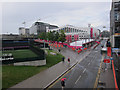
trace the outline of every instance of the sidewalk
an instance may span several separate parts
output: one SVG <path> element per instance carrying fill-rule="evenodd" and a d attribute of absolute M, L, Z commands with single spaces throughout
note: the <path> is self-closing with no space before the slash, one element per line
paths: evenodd
<path fill-rule="evenodd" d="M 105 57 L 106 60 L 105 56 L 102 61 L 100 72 L 99 81 L 98 82 L 98 86 L 96 87 L 101 88 L 115 88 L 114 79 L 113 72 L 111 68 L 111 63 L 107 63 L 105 67 L 105 63 L 103 61 Z M 106 55 L 106 54 L 105 53 L 105 55 Z M 108 57 L 107 58 L 108 60 Z"/>
<path fill-rule="evenodd" d="M 69 56 L 71 60 L 70 65 L 67 61 L 67 60 L 64 61 L 66 62 L 61 62 L 41 72 L 36 75 L 33 76 L 29 78 L 28 79 L 21 82 L 10 88 L 42 88 L 40 89 L 44 88 L 52 82 L 57 78 L 63 73 L 71 67 L 75 65 L 73 64 L 76 64 L 77 60 L 76 60 L 77 58 L 75 57 L 78 57 L 78 59 L 83 58 L 83 55 L 79 55 L 75 52 L 70 49 L 66 48 L 62 48 L 64 49 L 61 49 L 61 52 L 65 57 L 67 59 Z M 89 52 L 86 52 L 82 54 L 86 54 Z"/>

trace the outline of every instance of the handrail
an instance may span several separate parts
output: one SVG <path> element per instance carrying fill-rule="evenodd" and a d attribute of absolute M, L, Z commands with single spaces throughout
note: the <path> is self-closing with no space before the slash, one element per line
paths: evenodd
<path fill-rule="evenodd" d="M 118 87 L 116 77 L 115 73 L 114 62 L 113 64 L 114 61 L 112 59 L 112 65 L 114 78 L 115 86 L 116 90 L 118 90 Z"/>

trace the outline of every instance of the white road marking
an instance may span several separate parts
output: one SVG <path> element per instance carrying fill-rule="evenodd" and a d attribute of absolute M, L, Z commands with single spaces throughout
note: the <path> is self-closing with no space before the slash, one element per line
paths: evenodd
<path fill-rule="evenodd" d="M 90 63 L 87 64 L 90 65 Z"/>
<path fill-rule="evenodd" d="M 76 80 L 75 84 L 77 84 L 77 83 L 81 77 L 81 74 L 77 80 Z"/>
<path fill-rule="evenodd" d="M 86 67 L 83 72 L 83 74 L 86 70 Z"/>

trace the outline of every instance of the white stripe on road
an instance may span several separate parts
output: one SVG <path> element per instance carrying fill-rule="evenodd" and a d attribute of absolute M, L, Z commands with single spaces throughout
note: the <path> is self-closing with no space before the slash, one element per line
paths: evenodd
<path fill-rule="evenodd" d="M 75 84 L 77 84 L 77 83 L 81 77 L 81 74 L 77 80 L 76 80 Z"/>
<path fill-rule="evenodd" d="M 87 64 L 90 65 L 90 63 Z"/>
<path fill-rule="evenodd" d="M 83 72 L 83 74 L 86 70 L 86 67 Z"/>

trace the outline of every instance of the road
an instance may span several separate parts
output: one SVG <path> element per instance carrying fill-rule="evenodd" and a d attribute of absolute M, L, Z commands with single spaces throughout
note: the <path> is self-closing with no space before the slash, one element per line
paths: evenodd
<path fill-rule="evenodd" d="M 73 68 L 66 73 L 59 79 L 54 83 L 49 87 L 49 89 L 52 88 L 61 88 L 61 81 L 60 79 L 62 78 L 66 78 L 66 82 L 65 80 L 66 85 L 65 88 L 93 88 L 95 83 L 98 71 L 102 57 L 101 53 L 100 52 L 101 48 L 101 44 L 102 44 L 104 45 L 105 41 L 102 41 L 100 45 L 97 46 L 96 49 L 88 51 L 84 53 L 86 55 L 80 54 L 78 57 L 77 54 L 75 60 L 80 62 Z M 80 57 L 84 57 L 83 58 L 81 61 Z M 73 56 L 72 53 L 71 55 Z"/>

